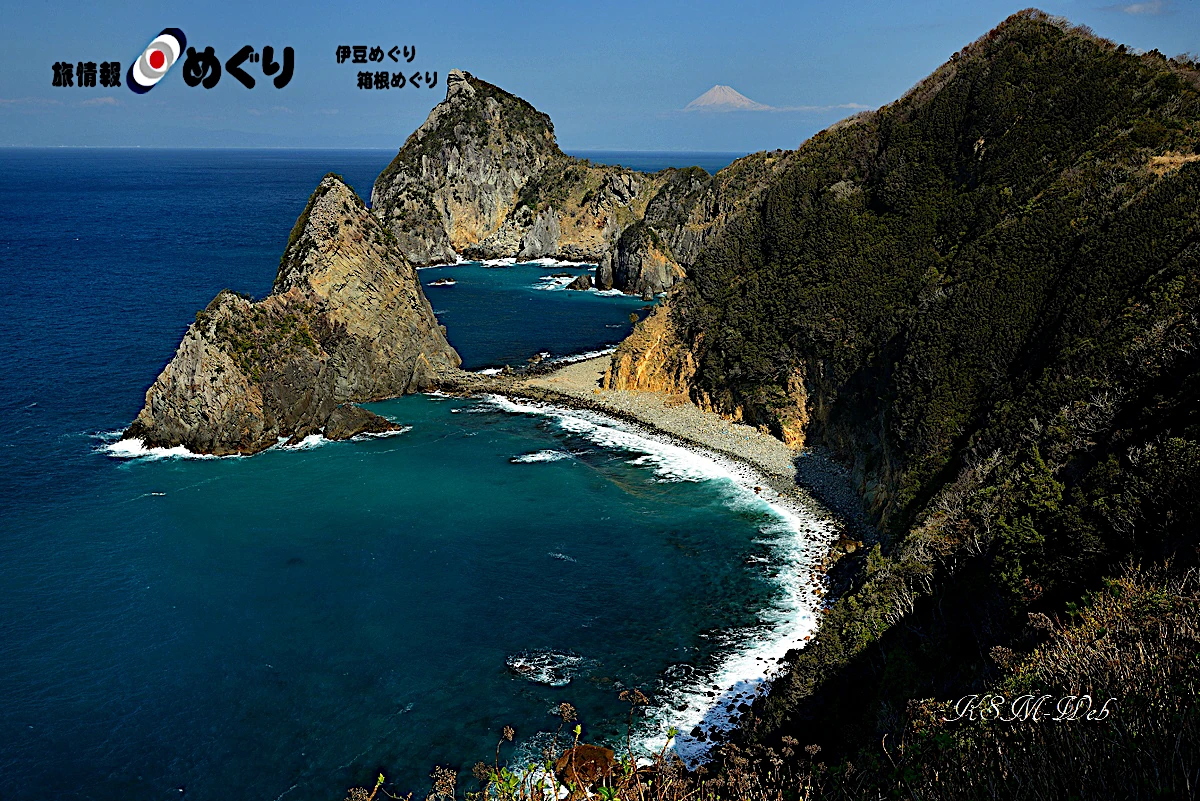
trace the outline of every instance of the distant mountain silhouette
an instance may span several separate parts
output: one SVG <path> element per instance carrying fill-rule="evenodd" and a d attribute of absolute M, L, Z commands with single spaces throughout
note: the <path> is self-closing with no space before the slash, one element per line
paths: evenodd
<path fill-rule="evenodd" d="M 685 107 L 683 111 L 702 111 L 717 112 L 740 111 L 773 111 L 773 107 L 752 100 L 726 85 L 716 85 L 692 101 Z"/>

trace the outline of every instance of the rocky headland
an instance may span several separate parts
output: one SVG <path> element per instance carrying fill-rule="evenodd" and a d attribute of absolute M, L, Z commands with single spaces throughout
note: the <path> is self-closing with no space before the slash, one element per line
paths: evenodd
<path fill-rule="evenodd" d="M 411 262 L 418 266 L 455 262 L 459 258 L 553 258 L 598 264 L 594 286 L 600 290 L 616 289 L 648 298 L 677 285 L 711 231 L 746 201 L 778 165 L 781 153 L 761 153 L 746 157 L 713 177 L 700 168 L 670 169 L 651 174 L 570 157 L 559 149 L 550 117 L 518 97 L 460 70 L 449 72 L 446 97 L 411 136 L 376 181 L 372 194 L 372 210 L 394 235 Z"/>
<path fill-rule="evenodd" d="M 258 302 L 225 290 L 195 317 L 174 357 L 147 392 L 145 406 L 124 435 L 149 447 L 185 447 L 194 452 L 221 455 L 251 453 L 320 433 L 332 439 L 385 431 L 393 424 L 352 405 L 428 389 L 441 382 L 455 383 L 459 358 L 447 342 L 416 277 L 415 267 L 473 258 L 554 258 L 598 264 L 595 276 L 579 276 L 568 289 L 617 289 L 648 298 L 676 287 L 710 235 L 755 195 L 786 159 L 780 152 L 752 154 L 713 176 L 698 168 L 670 169 L 648 174 L 573 158 L 559 150 L 550 118 L 523 100 L 463 71 L 450 71 L 446 94 L 375 182 L 370 210 L 336 175 L 325 177 L 294 227 L 271 294 Z"/>
<path fill-rule="evenodd" d="M 185 447 L 195 452 L 221 455 L 254 453 L 285 440 L 295 441 L 319 432 L 332 439 L 386 431 L 395 425 L 353 404 L 430 389 L 438 373 L 457 368 L 460 360 L 437 321 L 411 266 L 390 232 L 381 225 L 352 190 L 334 175 L 324 177 L 293 229 L 270 295 L 256 302 L 223 290 L 191 323 L 175 355 L 146 393 L 145 405 L 123 437 L 141 439 L 146 447 Z"/>
<path fill-rule="evenodd" d="M 1035 10 L 1022 11 L 962 50 L 896 102 L 819 133 L 788 155 L 733 219 L 709 232 L 680 286 L 617 348 L 603 382 L 612 389 L 671 393 L 808 449 L 822 447 L 844 465 L 878 535 L 839 567 L 845 581 L 812 643 L 789 656 L 789 671 L 743 720 L 739 744 L 777 748 L 790 741 L 819 744 L 824 758 L 868 764 L 884 735 L 899 743 L 939 715 L 935 701 L 1004 686 L 1044 641 L 1029 621 L 1067 614 L 1120 575 L 1121 563 L 1170 563 L 1178 576 L 1198 563 L 1195 492 L 1200 485 L 1200 423 L 1196 420 L 1200 330 L 1200 164 L 1179 157 L 1200 152 L 1200 62 L 1137 52 Z M 1125 680 L 1093 671 L 1086 680 L 1059 667 L 1036 684 L 1121 695 Z M 1157 712 L 1162 702 L 1127 705 L 1159 732 L 1157 765 L 1170 761 L 1176 732 Z M 1103 764 L 1134 764 L 1141 747 L 1132 738 L 1086 763 L 1092 782 Z M 1053 754 L 1040 743 L 1004 750 L 1005 775 L 1026 753 Z M 1171 705 L 1194 696 L 1195 672 L 1173 685 Z M 929 751 L 911 760 L 937 782 Z M 939 763 L 942 777 L 968 751 Z M 1102 665 L 1110 658 L 1099 648 L 1087 657 Z M 1053 770 L 1070 760 L 1045 756 Z"/>

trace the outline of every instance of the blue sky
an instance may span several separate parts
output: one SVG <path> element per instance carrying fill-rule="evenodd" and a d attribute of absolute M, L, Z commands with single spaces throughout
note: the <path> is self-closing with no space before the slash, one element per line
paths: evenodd
<path fill-rule="evenodd" d="M 874 107 L 892 101 L 963 46 L 1019 8 L 1022 3 L 968 2 L 727 3 L 610 0 L 606 2 L 404 2 L 347 4 L 219 2 L 124 2 L 102 9 L 95 3 L 8 3 L 0 36 L 0 146 L 60 145 L 83 146 L 398 147 L 444 95 L 445 73 L 456 66 L 520 95 L 553 117 L 561 146 L 568 149 L 749 151 L 795 145 L 851 111 L 847 105 Z M 53 62 L 120 60 L 123 71 L 163 27 L 180 27 L 198 49 L 211 45 L 223 62 L 244 45 L 295 48 L 295 76 L 279 91 L 251 65 L 259 85 L 248 91 L 227 74 L 211 91 L 185 85 L 180 62 L 151 93 L 138 97 L 127 89 L 53 88 Z M 1195 0 L 1139 0 L 1133 3 L 1054 2 L 1041 7 L 1133 47 L 1173 54 L 1200 51 L 1200 4 Z M 412 67 L 440 74 L 436 89 L 357 90 L 357 66 L 336 63 L 336 48 L 342 45 L 416 46 Z M 680 108 L 715 84 L 726 84 L 759 103 L 790 110 L 728 113 L 681 113 Z"/>

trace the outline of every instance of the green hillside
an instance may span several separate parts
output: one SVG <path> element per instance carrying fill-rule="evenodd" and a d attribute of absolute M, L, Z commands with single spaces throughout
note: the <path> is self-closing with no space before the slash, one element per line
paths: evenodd
<path fill-rule="evenodd" d="M 1130 51 L 1037 11 L 1015 15 L 962 51 L 896 103 L 817 135 L 791 156 L 756 203 L 708 243 L 672 303 L 675 334 L 697 361 L 692 393 L 777 430 L 798 402 L 788 378 L 802 377 L 808 440 L 846 462 L 878 528 L 874 547 L 840 562 L 833 575 L 845 593 L 829 612 L 814 643 L 795 657 L 790 674 L 744 724 L 743 745 L 820 744 L 827 759 L 883 759 L 879 740 L 904 736 L 910 699 L 951 699 L 992 686 L 1046 641 L 1029 623 L 1031 613 L 1064 619 L 1129 562 L 1170 563 L 1176 575 L 1196 563 L 1200 478 L 1200 375 L 1197 348 L 1200 282 L 1200 74 L 1195 63 Z"/>

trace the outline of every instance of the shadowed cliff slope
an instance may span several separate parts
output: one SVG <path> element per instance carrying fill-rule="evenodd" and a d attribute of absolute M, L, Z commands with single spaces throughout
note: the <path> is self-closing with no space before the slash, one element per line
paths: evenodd
<path fill-rule="evenodd" d="M 1200 97 L 1197 64 L 1152 53 L 1138 55 L 1038 11 L 1020 12 L 962 51 L 897 102 L 817 135 L 782 161 L 764 188 L 704 244 L 668 308 L 646 320 L 612 358 L 611 386 L 685 389 L 701 404 L 756 423 L 792 441 L 824 446 L 846 462 L 880 530 L 880 542 L 838 565 L 833 580 L 846 594 L 829 611 L 814 643 L 792 657 L 791 672 L 745 720 L 744 742 L 775 743 L 786 734 L 845 755 L 900 731 L 908 698 L 954 698 L 985 684 L 999 669 L 990 648 L 1029 649 L 1028 612 L 1060 612 L 1128 559 L 1196 564 L 1200 485 Z"/>

